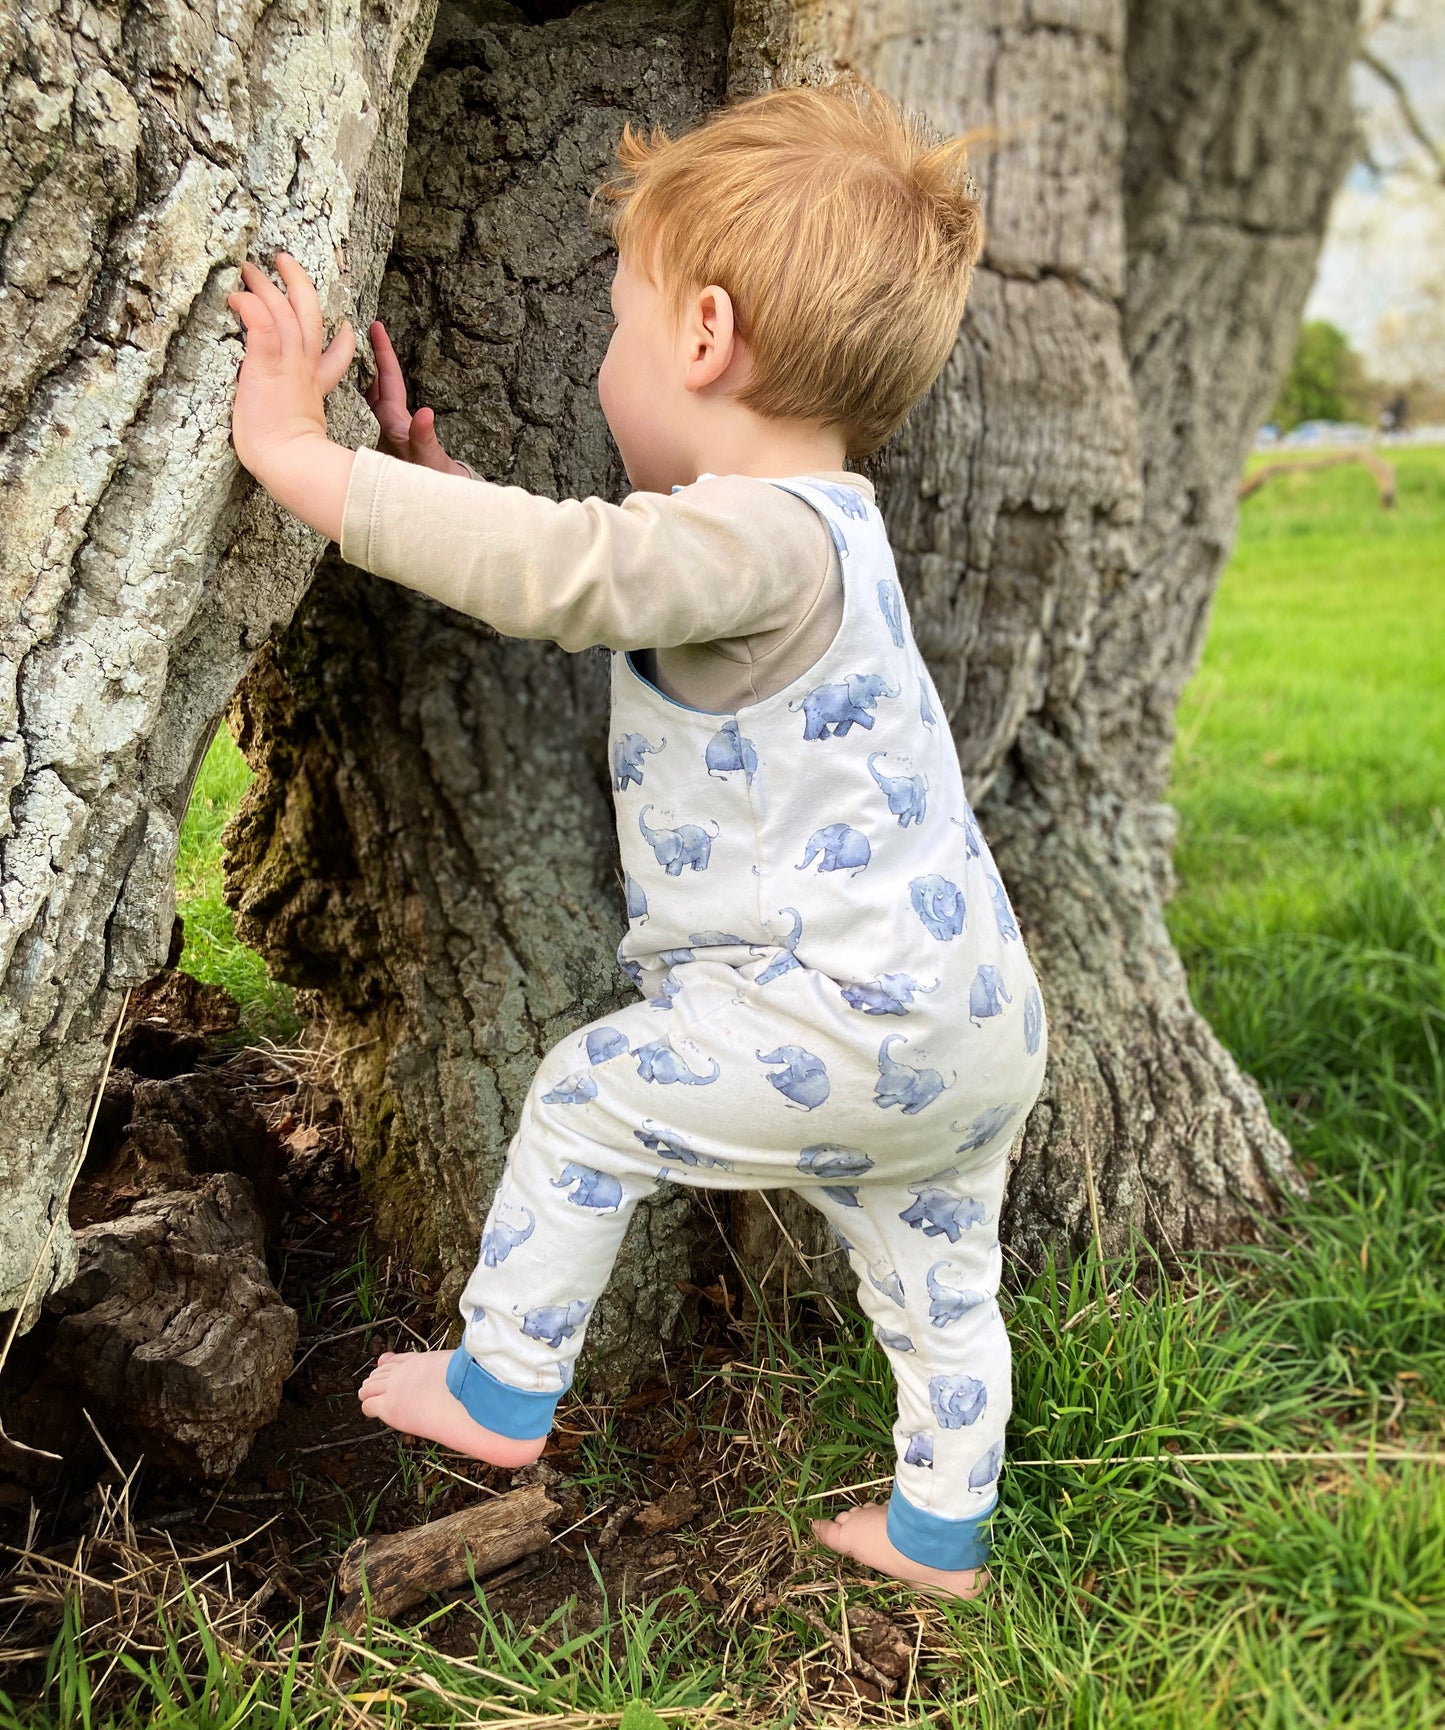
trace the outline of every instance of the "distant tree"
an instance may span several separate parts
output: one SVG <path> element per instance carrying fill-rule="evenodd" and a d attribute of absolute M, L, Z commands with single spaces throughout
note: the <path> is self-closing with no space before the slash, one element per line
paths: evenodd
<path fill-rule="evenodd" d="M 1285 431 L 1309 420 L 1342 421 L 1362 417 L 1369 409 L 1370 389 L 1360 357 L 1351 348 L 1345 334 L 1329 322 L 1317 320 L 1303 323 L 1291 365 L 1281 386 L 1271 418 Z"/>

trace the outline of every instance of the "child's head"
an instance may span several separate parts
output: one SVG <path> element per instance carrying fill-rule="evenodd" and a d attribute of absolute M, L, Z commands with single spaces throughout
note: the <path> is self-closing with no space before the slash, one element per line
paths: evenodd
<path fill-rule="evenodd" d="M 627 126 L 617 151 L 621 172 L 599 189 L 619 251 L 619 286 L 678 335 L 685 320 L 699 318 L 698 295 L 710 285 L 719 288 L 727 334 L 740 344 L 740 363 L 729 375 L 733 401 L 763 418 L 836 429 L 849 456 L 862 457 L 880 448 L 931 384 L 951 352 L 983 238 L 982 215 L 965 169 L 967 148 L 981 133 L 939 142 L 927 135 L 925 124 L 861 80 L 775 90 L 722 109 L 693 131 L 672 141 L 658 130 L 646 142 Z M 634 344 L 630 361 L 650 364 Z"/>

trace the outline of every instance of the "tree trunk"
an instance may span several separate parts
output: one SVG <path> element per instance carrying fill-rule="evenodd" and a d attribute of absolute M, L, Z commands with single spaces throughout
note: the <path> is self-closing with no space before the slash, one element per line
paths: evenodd
<path fill-rule="evenodd" d="M 176 839 L 196 770 L 227 702 L 264 641 L 291 617 L 323 544 L 246 482 L 229 443 L 229 404 L 242 348 L 239 323 L 224 301 L 248 252 L 294 249 L 336 316 L 372 303 L 391 237 L 405 145 L 407 95 L 431 29 L 434 0 L 392 0 L 385 6 L 251 0 L 223 12 L 167 0 L 136 7 L 0 0 L 0 959 L 0 1307 L 35 1307 L 77 1265 L 62 1203 L 122 992 L 163 965 L 173 924 Z M 334 397 L 335 436 L 360 441 L 371 418 L 357 393 Z"/>

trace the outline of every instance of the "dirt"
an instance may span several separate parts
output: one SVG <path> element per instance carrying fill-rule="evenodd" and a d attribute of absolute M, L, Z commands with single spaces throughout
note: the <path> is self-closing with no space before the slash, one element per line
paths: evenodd
<path fill-rule="evenodd" d="M 745 1378 L 714 1374 L 699 1399 L 687 1397 L 703 1371 L 753 1360 L 723 1284 L 697 1294 L 699 1325 L 687 1347 L 668 1349 L 661 1374 L 609 1409 L 613 1450 L 601 1489 L 591 1464 L 603 1414 L 579 1400 L 566 1403 L 541 1461 L 516 1474 L 401 1437 L 360 1413 L 355 1390 L 379 1350 L 447 1345 L 450 1332 L 429 1280 L 370 1249 L 370 1215 L 335 1092 L 327 1086 L 326 1030 L 314 1026 L 297 1048 L 237 1044 L 236 1018 L 215 990 L 170 973 L 136 995 L 116 1060 L 133 1077 L 207 1072 L 235 1094 L 236 1112 L 265 1124 L 265 1148 L 251 1127 L 234 1141 L 269 1199 L 268 1267 L 283 1298 L 299 1313 L 300 1338 L 277 1418 L 260 1431 L 242 1465 L 220 1485 L 186 1481 L 127 1455 L 121 1446 L 54 1464 L 0 1444 L 0 1533 L 11 1554 L 62 1562 L 88 1537 L 91 1571 L 101 1567 L 120 1495 L 131 1534 L 114 1565 L 133 1566 L 133 1551 L 198 1558 L 226 1551 L 226 1592 L 254 1612 L 249 1629 L 282 1628 L 301 1611 L 303 1640 L 324 1631 L 341 1553 L 358 1533 L 390 1533 L 453 1513 L 483 1493 L 540 1481 L 563 1510 L 549 1549 L 484 1582 L 489 1609 L 524 1628 L 542 1623 L 571 1598 L 570 1634 L 600 1623 L 603 1594 L 637 1603 L 685 1583 L 712 1609 L 715 1627 L 698 1627 L 698 1646 L 725 1644 L 731 1623 L 767 1610 L 797 1565 L 792 1535 L 755 1518 L 743 1539 L 722 1512 L 739 1469 Z M 144 1191 L 128 1149 L 120 1095 L 71 1200 L 74 1223 L 114 1217 Z M 17 1699 L 43 1683 L 42 1652 L 57 1632 L 59 1604 L 41 1594 L 17 1606 L 13 1590 L 0 1623 L 0 1684 Z M 914 1630 L 869 1626 L 866 1615 L 851 1636 L 859 1657 L 875 1651 L 873 1680 L 835 1665 L 855 1699 L 881 1698 L 903 1642 L 912 1651 Z M 475 1618 L 456 1615 L 429 1624 L 430 1643 L 476 1656 Z M 25 1381 L 24 1335 L 0 1383 Z"/>

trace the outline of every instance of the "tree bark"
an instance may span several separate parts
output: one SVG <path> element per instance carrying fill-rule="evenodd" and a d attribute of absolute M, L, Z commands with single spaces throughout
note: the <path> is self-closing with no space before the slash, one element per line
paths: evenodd
<path fill-rule="evenodd" d="M 391 237 L 405 142 L 407 94 L 431 28 L 434 0 L 397 0 L 348 8 L 332 0 L 250 1 L 222 12 L 166 0 L 140 6 L 0 0 L 0 1047 L 0 1307 L 15 1308 L 35 1270 L 27 1311 L 75 1270 L 75 1244 L 62 1227 L 43 1245 L 81 1145 L 85 1117 L 124 988 L 150 978 L 165 960 L 173 920 L 176 841 L 193 781 L 220 714 L 263 642 L 292 616 L 322 542 L 245 481 L 229 444 L 229 406 L 243 344 L 226 300 L 244 256 L 287 246 L 311 269 L 329 314 L 372 304 Z M 350 387 L 333 397 L 333 432 L 358 442 L 371 417 Z"/>
<path fill-rule="evenodd" d="M 1230 1240 L 1301 1183 L 1260 1099 L 1195 1010 L 1163 920 L 1175 819 L 1164 803 L 1176 699 L 1198 657 L 1210 596 L 1233 535 L 1235 479 L 1292 343 L 1332 194 L 1353 143 L 1346 85 L 1356 26 L 1353 3 L 1232 7 L 1223 0 L 1082 0 L 1024 9 L 1006 0 L 818 7 L 738 0 L 728 20 L 716 7 L 593 6 L 538 27 L 498 11 L 470 27 L 446 13 L 418 83 L 402 216 L 381 302 L 419 401 L 435 403 L 444 442 L 485 474 L 554 494 L 622 491 L 589 382 L 603 346 L 585 320 L 604 305 L 607 258 L 581 219 L 623 117 L 677 127 L 729 94 L 856 69 L 951 131 L 993 121 L 1006 137 L 978 163 L 989 241 L 952 360 L 883 462 L 872 465 L 922 649 L 946 700 L 970 787 L 1005 870 L 1051 1005 L 1051 1071 L 1013 1172 L 1006 1237 L 1025 1261 L 1098 1232 L 1107 1253 L 1138 1232 L 1164 1251 Z M 620 999 L 610 951 L 624 923 L 604 784 L 602 660 L 514 642 L 332 561 L 294 627 L 239 703 L 240 738 L 260 774 L 232 836 L 231 882 L 245 930 L 292 979 L 318 986 L 354 1053 L 350 1082 L 383 1231 L 442 1268 L 449 1300 L 474 1258 L 478 1223 L 538 1053 Z M 641 1211 L 588 1344 L 603 1383 L 633 1375 L 677 1309 L 672 1282 L 723 1254 L 690 1197 Z M 733 1251 L 754 1274 L 822 1255 L 817 1220 L 790 1197 L 734 1197 L 726 1227 Z M 843 1271 L 820 1259 L 811 1277 L 828 1287 Z"/>

